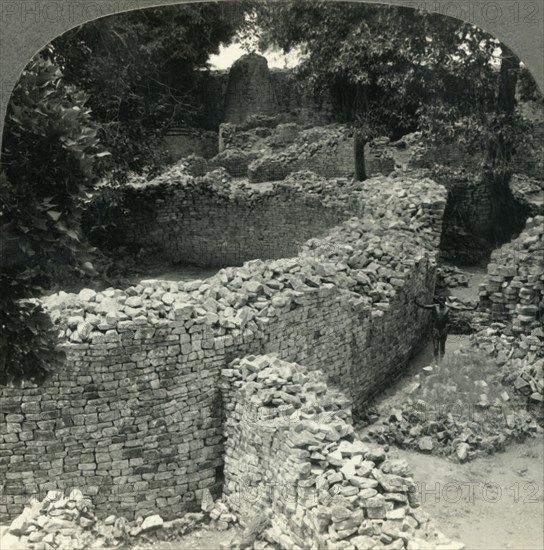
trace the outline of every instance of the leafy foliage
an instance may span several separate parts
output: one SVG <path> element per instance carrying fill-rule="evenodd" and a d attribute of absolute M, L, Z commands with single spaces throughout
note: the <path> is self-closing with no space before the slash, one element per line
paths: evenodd
<path fill-rule="evenodd" d="M 123 182 L 130 170 L 140 173 L 148 166 L 159 167 L 165 162 L 157 143 L 171 124 L 198 123 L 201 109 L 197 89 L 201 70 L 205 68 L 209 54 L 218 53 L 220 44 L 230 42 L 244 18 L 241 4 L 206 2 L 188 5 L 135 10 L 87 23 L 64 34 L 53 42 L 56 55 L 68 81 L 79 86 L 90 95 L 88 104 L 92 109 L 94 120 L 100 123 L 99 138 L 112 155 L 99 165 L 100 173 L 108 173 Z"/>
<path fill-rule="evenodd" d="M 31 61 L 24 71 L 14 91 L 8 108 L 2 154 L 2 173 L 0 177 L 0 242 L 2 254 L 0 269 L 0 383 L 18 381 L 24 378 L 39 382 L 59 363 L 61 356 L 55 349 L 55 331 L 39 304 L 27 298 L 36 295 L 67 267 L 77 263 L 82 249 L 79 236 L 80 202 L 87 189 L 94 182 L 93 165 L 95 159 L 106 154 L 98 149 L 97 126 L 91 119 L 86 94 L 64 82 L 59 68 L 52 59 L 50 49 Z M 80 272 L 92 272 L 92 266 L 83 262 Z"/>
<path fill-rule="evenodd" d="M 88 187 L 94 182 L 93 165 L 95 158 L 107 155 L 98 149 L 97 126 L 91 119 L 90 110 L 86 105 L 87 95 L 74 87 L 65 84 L 60 70 L 51 59 L 38 55 L 25 69 L 15 89 L 8 108 L 6 129 L 3 138 L 2 165 L 5 176 L 2 187 L 2 218 L 4 226 L 18 237 L 19 247 L 32 264 L 43 267 L 57 261 L 59 256 L 72 259 L 79 248 L 79 224 L 81 212 L 80 202 Z"/>
<path fill-rule="evenodd" d="M 303 2 L 259 5 L 254 9 L 258 15 L 250 20 L 262 33 L 261 47 L 277 46 L 287 52 L 295 48 L 301 48 L 303 60 L 299 70 L 300 76 L 307 79 L 318 95 L 328 88 L 334 93 L 347 121 L 355 122 L 365 139 L 393 133 L 400 135 L 415 128 L 417 110 L 421 103 L 421 93 L 434 81 L 433 70 L 443 59 L 431 59 L 437 55 L 435 44 L 428 38 L 437 17 L 402 8 L 340 2 Z"/>
<path fill-rule="evenodd" d="M 469 154 L 479 152 L 488 157 L 490 143 L 501 133 L 520 146 L 531 147 L 527 140 L 527 125 L 518 117 L 498 107 L 500 93 L 514 81 L 514 94 L 519 62 L 504 45 L 480 29 L 458 20 L 440 15 L 406 8 L 354 3 L 302 1 L 298 2 L 261 4 L 255 6 L 249 25 L 262 34 L 261 49 L 276 45 L 287 52 L 300 47 L 304 56 L 298 74 L 312 85 L 318 95 L 327 89 L 332 91 L 343 111 L 345 120 L 354 124 L 363 141 L 384 135 L 395 139 L 407 132 L 421 130 L 429 144 L 454 142 Z M 533 81 L 524 74 L 524 95 L 534 97 L 538 94 Z M 500 69 L 505 60 L 510 62 L 508 71 Z"/>
<path fill-rule="evenodd" d="M 0 290 L 1 294 L 0 305 L 0 384 L 18 383 L 24 379 L 39 384 L 43 383 L 49 373 L 62 364 L 65 355 L 56 348 L 57 331 L 48 316 L 37 302 L 28 299 L 14 300 L 14 295 L 18 294 L 13 287 L 14 279 L 4 272 L 0 272 Z"/>

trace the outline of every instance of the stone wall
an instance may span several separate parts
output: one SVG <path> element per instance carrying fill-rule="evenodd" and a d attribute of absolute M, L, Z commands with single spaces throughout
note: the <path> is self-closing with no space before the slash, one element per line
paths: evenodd
<path fill-rule="evenodd" d="M 544 180 L 527 177 L 519 174 L 515 174 L 510 181 L 510 186 L 514 199 L 519 203 L 520 207 L 526 211 L 527 217 L 544 216 Z"/>
<path fill-rule="evenodd" d="M 512 329 L 518 333 L 528 333 L 533 328 L 541 327 L 544 316 L 544 217 L 538 216 L 527 220 L 525 230 L 515 239 L 493 252 L 489 263 L 487 280 L 480 287 L 480 305 L 491 312 L 493 320 L 512 322 Z"/>
<path fill-rule="evenodd" d="M 451 542 L 425 528 L 424 515 L 419 512 L 417 488 L 404 462 L 389 460 L 383 449 L 367 446 L 355 436 L 351 420 L 350 401 L 342 393 L 328 387 L 324 374 L 269 356 L 251 356 L 234 362 L 222 371 L 222 393 L 226 412 L 225 437 L 224 501 L 245 525 L 266 514 L 270 515 L 270 526 L 266 532 L 267 538 L 288 549 L 345 547 L 363 550 L 384 544 L 393 549 L 411 548 L 452 548 Z"/>
<path fill-rule="evenodd" d="M 302 170 L 309 170 L 325 178 L 340 177 L 352 177 L 354 173 L 354 142 L 352 133 L 347 127 L 337 124 L 306 129 L 294 123 L 275 123 L 275 127 L 259 126 L 267 120 L 256 120 L 250 124 L 238 125 L 226 124 L 220 126 L 220 151 L 236 150 L 247 154 L 247 178 L 253 183 L 282 180 L 291 173 Z"/>
<path fill-rule="evenodd" d="M 217 131 L 220 124 L 228 121 L 237 122 L 245 120 L 253 114 L 262 114 L 269 111 L 273 115 L 280 113 L 291 121 L 304 125 L 318 125 L 334 122 L 338 117 L 331 98 L 326 96 L 318 102 L 302 81 L 294 76 L 293 71 L 273 68 L 268 71 L 268 84 L 271 88 L 273 95 L 268 101 L 272 100 L 275 107 L 273 111 L 258 103 L 262 98 L 254 98 L 254 104 L 251 112 L 244 106 L 245 117 L 231 118 L 234 112 L 232 103 L 229 116 L 226 111 L 229 82 L 229 70 L 214 70 L 202 75 L 195 94 L 202 101 L 202 109 L 199 119 L 199 125 L 208 130 Z M 241 90 L 235 92 L 233 83 L 229 94 L 239 94 Z"/>
<path fill-rule="evenodd" d="M 188 127 L 179 127 L 177 128 L 171 128 L 164 138 L 164 147 L 168 155 L 169 161 L 173 163 L 181 159 L 191 155 L 197 155 L 207 159 L 214 157 L 218 152 L 218 135 L 216 132 L 206 131 Z"/>
<path fill-rule="evenodd" d="M 169 263 L 180 262 L 205 266 L 241 265 L 244 261 L 256 258 L 278 258 L 294 256 L 308 238 L 319 235 L 348 216 L 347 205 L 324 205 L 317 194 L 306 193 L 293 187 L 285 186 L 263 192 L 257 192 L 243 187 L 235 189 L 227 185 L 215 186 L 207 179 L 180 176 L 177 180 L 168 176 L 162 176 L 149 185 L 137 187 L 127 187 L 123 193 L 123 202 L 126 206 L 124 216 L 115 218 L 117 242 L 162 258 Z"/>
<path fill-rule="evenodd" d="M 478 176 L 462 173 L 453 172 L 448 175 L 444 175 L 436 180 L 444 184 L 448 191 L 448 197 L 446 209 L 444 215 L 444 229 L 442 237 L 441 249 L 444 260 L 459 264 L 472 264 L 477 263 L 488 256 L 493 246 L 493 233 L 492 198 L 489 187 L 484 184 Z"/>
<path fill-rule="evenodd" d="M 244 55 L 234 62 L 230 69 L 225 98 L 225 115 L 224 122 L 239 123 L 244 122 L 250 115 L 258 115 L 271 116 L 277 113 L 279 109 L 271 79 L 266 58 L 260 55 L 252 53 Z"/>
<path fill-rule="evenodd" d="M 66 367 L 41 388 L 1 388 L 3 440 L 0 469 L 5 482 L 0 513 L 3 518 L 19 512 L 30 495 L 43 494 L 49 489 L 65 489 L 75 487 L 91 497 L 103 516 L 115 512 L 130 518 L 151 513 L 186 509 L 191 503 L 190 494 L 215 483 L 215 467 L 222 463 L 220 417 L 213 373 L 220 367 L 212 352 L 214 343 L 209 325 L 194 322 L 197 315 L 186 312 L 173 321 L 152 323 L 144 316 L 134 320 L 122 312 L 122 303 L 133 304 L 139 297 L 119 292 L 107 291 L 93 296 L 91 292 L 70 299 L 77 309 L 64 321 L 69 339 Z M 49 311 L 57 312 L 52 303 Z"/>
<path fill-rule="evenodd" d="M 40 388 L 1 388 L 0 399 L 3 415 L 0 472 L 6 481 L 0 506 L 1 517 L 17 515 L 29 495 L 45 489 L 76 487 L 93 496 L 99 516 L 114 512 L 130 517 L 157 512 L 169 519 L 200 498 L 203 489 L 214 485 L 223 463 L 222 408 L 218 393 L 220 372 L 234 359 L 257 353 L 277 353 L 280 358 L 305 364 L 311 370 L 323 370 L 330 382 L 350 393 L 356 410 L 406 364 L 410 355 L 422 341 L 429 315 L 413 307 L 412 296 L 424 301 L 432 294 L 445 191 L 429 180 L 403 182 L 386 178 L 357 183 L 314 179 L 289 182 L 294 197 L 319 195 L 325 209 L 355 204 L 361 212 L 319 238 L 308 239 L 297 255 L 288 259 L 247 261 L 241 268 L 228 267 L 209 279 L 188 282 L 148 281 L 125 290 L 111 289 L 98 293 L 85 288 L 79 295 L 56 294 L 43 301 L 53 320 L 61 329 L 61 341 L 68 354 L 67 365 Z"/>

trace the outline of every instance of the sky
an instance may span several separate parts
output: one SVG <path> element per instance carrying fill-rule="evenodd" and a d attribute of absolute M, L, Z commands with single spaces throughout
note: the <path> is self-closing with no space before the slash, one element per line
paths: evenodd
<path fill-rule="evenodd" d="M 210 56 L 209 62 L 212 69 L 227 69 L 239 58 L 248 52 L 242 48 L 240 44 L 234 43 L 229 46 L 221 46 L 219 54 Z M 292 68 L 298 64 L 299 58 L 297 53 L 284 54 L 279 50 L 269 50 L 263 54 L 267 59 L 269 68 Z"/>

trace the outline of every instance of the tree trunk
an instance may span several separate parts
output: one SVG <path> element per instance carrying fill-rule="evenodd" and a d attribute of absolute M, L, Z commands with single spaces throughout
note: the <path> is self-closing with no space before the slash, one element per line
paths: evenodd
<path fill-rule="evenodd" d="M 499 89 L 497 101 L 497 111 L 506 113 L 510 115 L 514 113 L 516 102 L 515 94 L 520 64 L 518 59 L 508 47 L 502 45 L 502 56 L 500 72 Z"/>
<path fill-rule="evenodd" d="M 484 180 L 489 187 L 491 198 L 491 218 L 492 233 L 491 237 L 496 247 L 509 240 L 514 232 L 518 231 L 524 223 L 513 209 L 515 201 L 511 193 L 509 185 L 512 173 L 511 160 L 514 152 L 512 140 L 508 131 L 508 127 L 512 122 L 516 104 L 515 94 L 519 69 L 519 60 L 510 49 L 502 45 L 502 56 L 497 96 L 496 113 L 503 118 L 499 122 L 496 135 L 489 142 Z"/>
<path fill-rule="evenodd" d="M 356 129 L 354 141 L 355 176 L 356 181 L 364 181 L 367 177 L 365 166 L 365 162 L 364 151 L 366 142 Z M 356 91 L 354 111 L 354 117 L 356 125 L 360 125 L 363 120 L 365 115 L 368 111 L 368 100 L 365 86 L 359 83 L 356 86 Z"/>
<path fill-rule="evenodd" d="M 355 177 L 356 181 L 363 181 L 367 178 L 365 168 L 365 160 L 364 155 L 365 141 L 361 137 L 356 134 L 354 140 L 354 146 L 355 168 Z"/>

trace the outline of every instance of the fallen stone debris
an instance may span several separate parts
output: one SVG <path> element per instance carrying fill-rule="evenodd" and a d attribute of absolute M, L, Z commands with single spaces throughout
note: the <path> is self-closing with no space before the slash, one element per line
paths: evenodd
<path fill-rule="evenodd" d="M 520 441 L 543 431 L 540 423 L 524 407 L 524 401 L 519 398 L 507 382 L 511 376 L 497 370 L 496 363 L 483 355 L 479 356 L 473 351 L 458 354 L 444 365 L 424 367 L 423 374 L 415 375 L 404 391 L 371 412 L 375 422 L 365 432 L 372 440 L 382 444 L 393 444 L 401 448 L 451 457 L 462 462 L 503 450 L 508 441 Z M 524 379 L 523 385 L 529 387 L 529 383 Z M 537 387 L 535 380 L 531 378 L 533 385 Z M 536 368 L 542 373 L 541 365 Z"/>
<path fill-rule="evenodd" d="M 437 270 L 437 274 L 438 278 L 437 283 L 437 288 L 455 288 L 461 286 L 466 287 L 468 284 L 468 277 L 463 271 L 455 266 L 445 264 L 441 264 Z"/>
<path fill-rule="evenodd" d="M 110 515 L 104 519 L 99 519 L 95 514 L 91 497 L 85 497 L 79 489 L 73 489 L 64 495 L 62 491 L 50 490 L 43 500 L 31 499 L 29 505 L 25 507 L 22 513 L 13 520 L 9 526 L 2 527 L 0 531 L 0 549 L 5 550 L 81 550 L 91 548 L 102 549 L 119 548 L 152 540 L 176 540 L 203 524 L 208 519 L 204 513 L 187 513 L 178 519 L 166 521 L 158 514 L 153 514 L 144 518 L 140 517 L 130 522 L 124 517 Z"/>
<path fill-rule="evenodd" d="M 544 216 L 528 219 L 526 228 L 519 237 L 493 253 L 486 280 L 480 287 L 480 311 L 465 313 L 473 330 L 468 347 L 441 365 L 425 367 L 402 392 L 366 414 L 377 423 L 368 429 L 368 435 L 375 441 L 435 454 L 452 456 L 462 462 L 502 449 L 508 440 L 518 441 L 544 431 L 544 333 L 541 322 L 544 305 L 544 275 L 542 269 L 544 257 Z M 444 396 L 452 396 L 451 402 Z"/>

